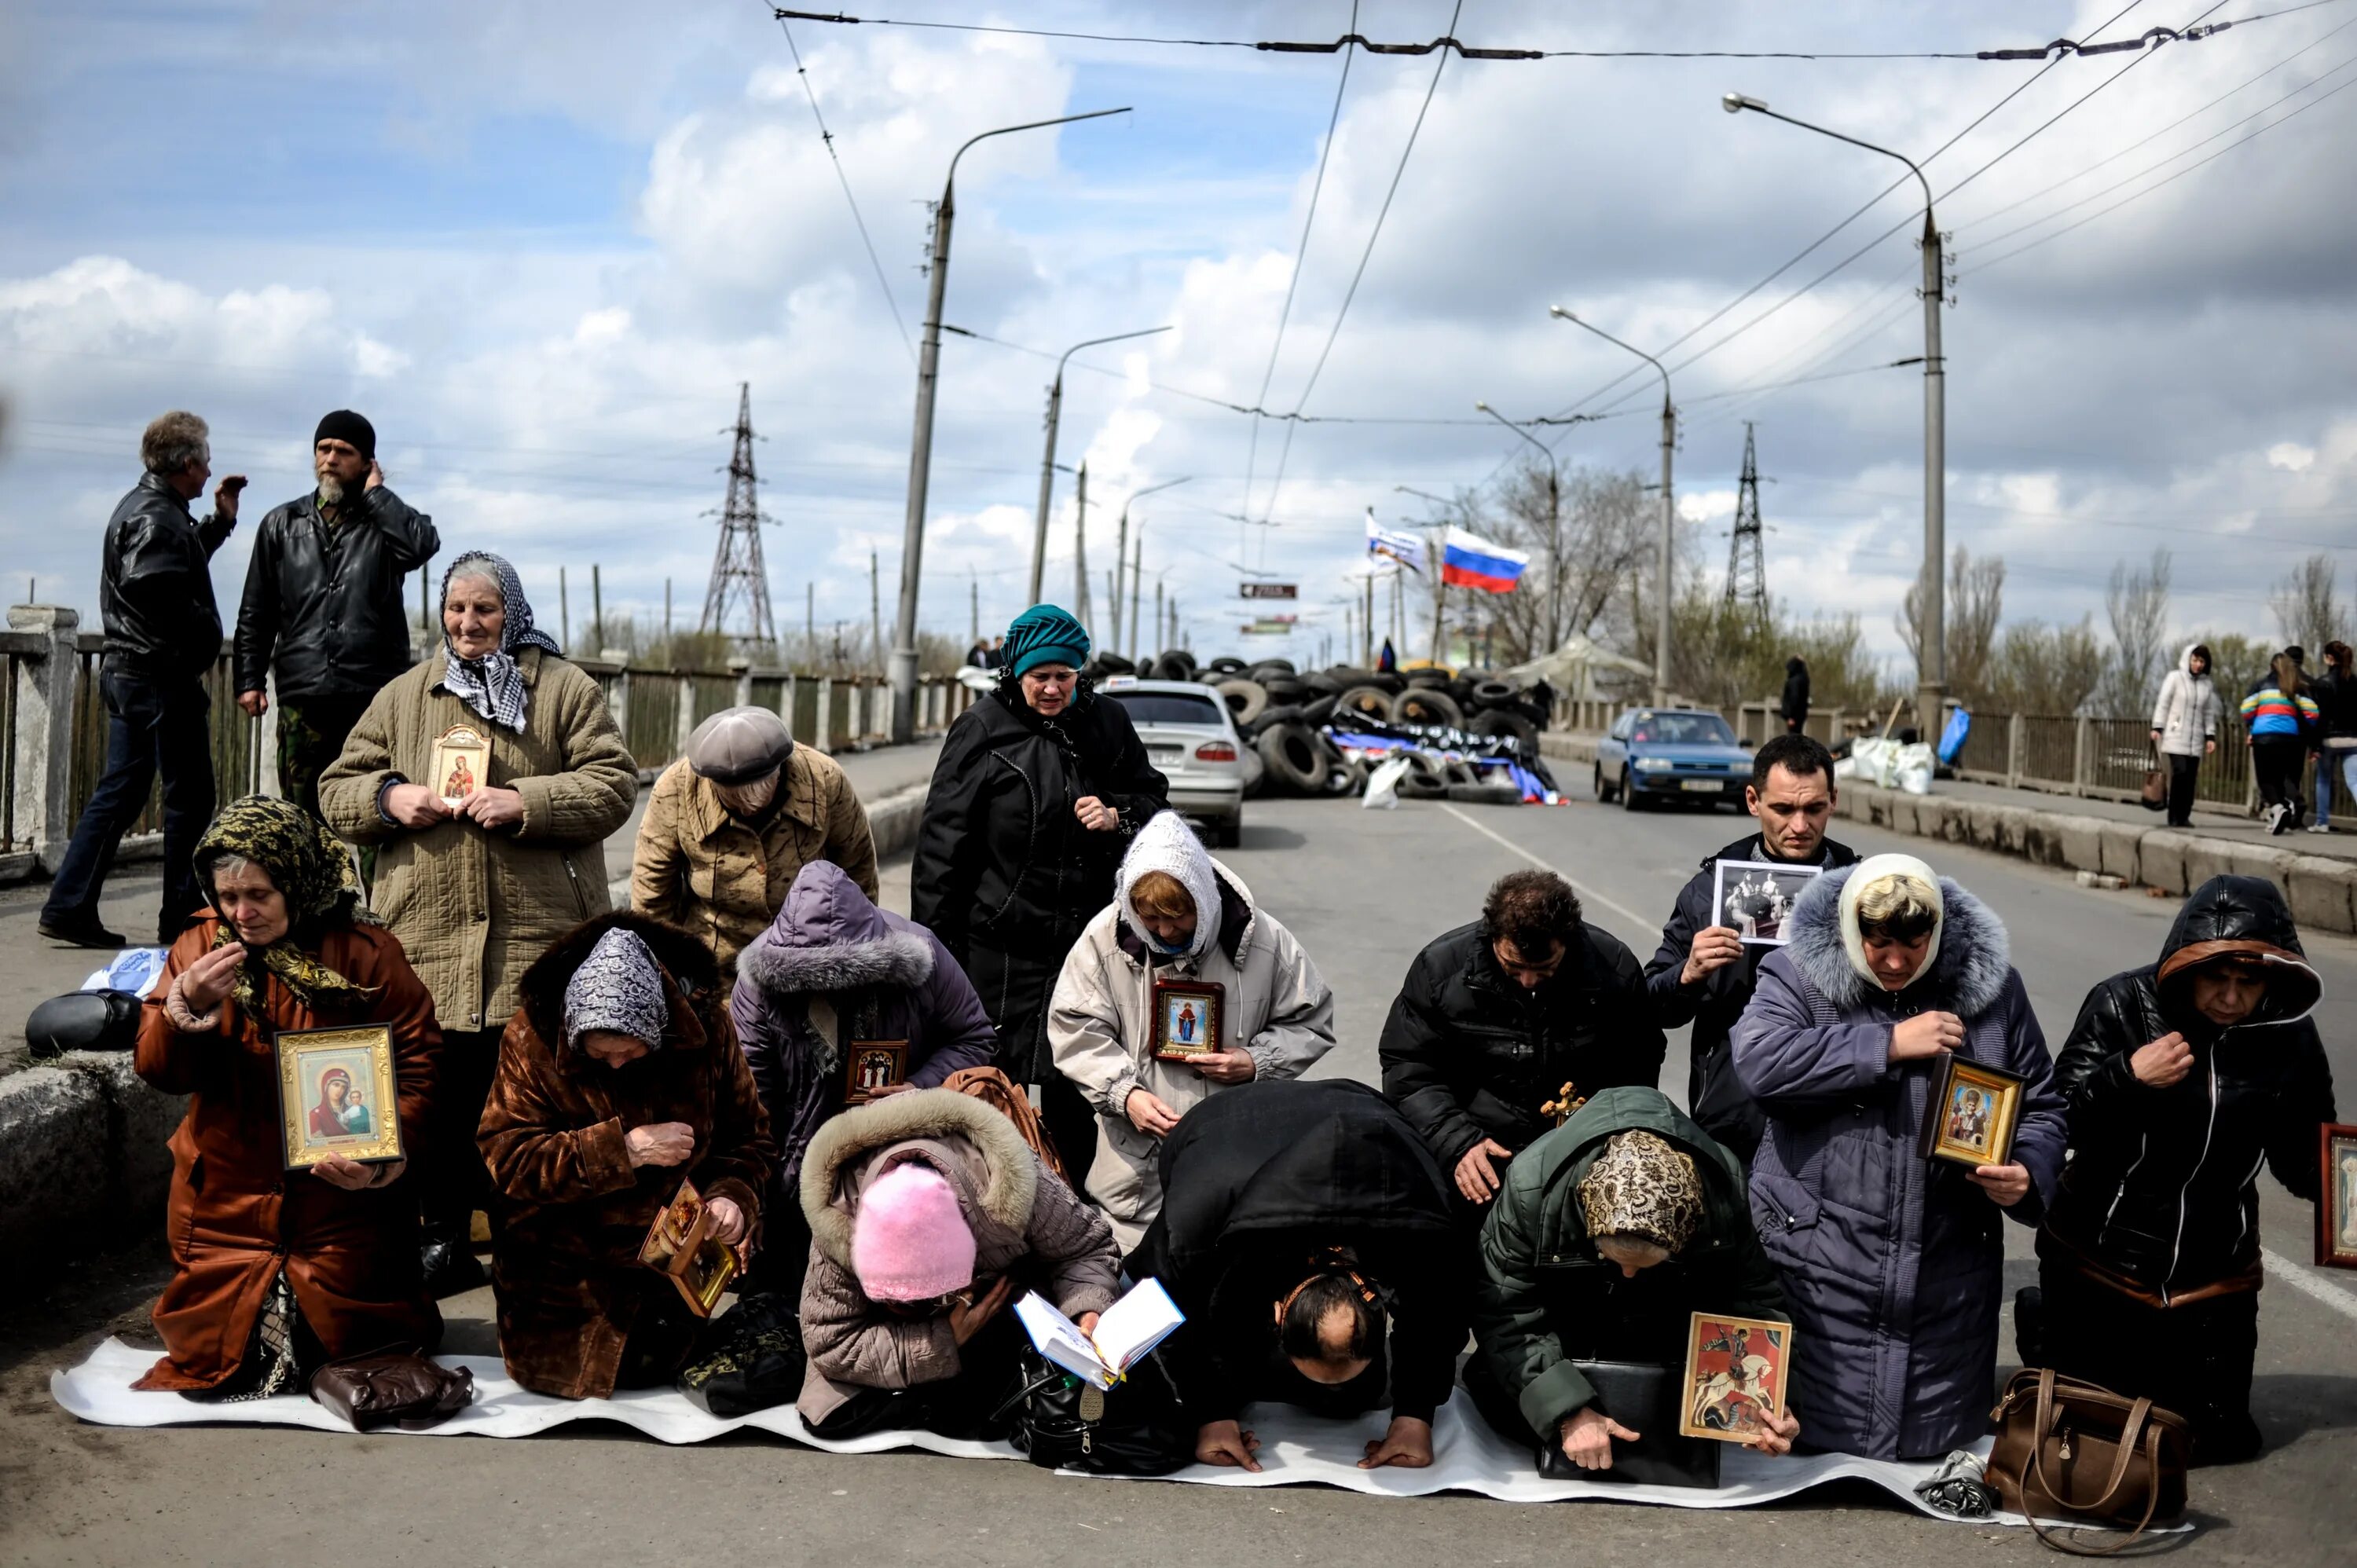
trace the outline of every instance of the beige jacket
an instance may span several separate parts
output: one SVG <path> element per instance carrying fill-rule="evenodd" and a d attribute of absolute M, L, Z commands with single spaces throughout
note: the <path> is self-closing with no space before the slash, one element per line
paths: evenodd
<path fill-rule="evenodd" d="M 654 784 L 638 832 L 631 874 L 631 908 L 692 934 L 713 952 L 726 983 L 733 983 L 738 956 L 773 920 L 797 875 L 810 861 L 824 859 L 841 867 L 872 901 L 879 899 L 877 860 L 866 811 L 840 764 L 807 746 L 796 746 L 787 759 L 777 801 L 765 826 L 756 828 L 734 817 L 723 807 L 713 786 L 682 759 L 667 768 Z"/>
<path fill-rule="evenodd" d="M 1130 1092 L 1146 1088 L 1181 1116 L 1223 1088 L 1185 1063 L 1156 1058 L 1152 1044 L 1153 988 L 1157 978 L 1208 981 L 1222 986 L 1221 1048 L 1251 1052 L 1257 1079 L 1297 1079 L 1335 1045 L 1332 993 L 1296 938 L 1272 916 L 1256 908 L 1240 877 L 1212 860 L 1223 903 L 1220 937 L 1199 957 L 1150 967 L 1144 946 L 1124 922 L 1119 901 L 1097 914 L 1067 957 L 1052 998 L 1048 1027 L 1054 1063 L 1098 1112 L 1098 1147 L 1087 1190 L 1111 1219 L 1125 1255 L 1135 1250 L 1161 1208 L 1157 1138 L 1138 1130 L 1125 1112 Z"/>
<path fill-rule="evenodd" d="M 521 736 L 488 722 L 442 688 L 443 660 L 431 656 L 382 688 L 319 783 L 322 812 L 338 833 L 359 844 L 382 846 L 370 900 L 431 993 L 445 1032 L 502 1027 L 519 1006 L 519 983 L 525 969 L 567 930 L 609 909 L 603 842 L 626 823 L 636 794 L 636 769 L 594 679 L 564 660 L 529 647 L 516 660 L 531 693 L 526 728 Z M 489 832 L 467 820 L 446 821 L 420 832 L 402 828 L 384 816 L 377 803 L 387 783 L 427 779 L 433 746 L 450 727 L 463 723 L 491 736 L 487 785 L 514 789 L 523 800 L 520 828 Z"/>

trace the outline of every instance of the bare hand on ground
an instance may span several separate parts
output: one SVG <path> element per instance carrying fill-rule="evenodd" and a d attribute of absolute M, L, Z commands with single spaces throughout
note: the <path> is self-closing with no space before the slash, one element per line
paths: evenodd
<path fill-rule="evenodd" d="M 1394 1417 L 1383 1438 L 1365 1444 L 1365 1457 L 1357 1465 L 1360 1469 L 1373 1469 L 1389 1466 L 1406 1468 L 1428 1467 L 1434 1461 L 1431 1423 L 1417 1418 Z"/>
<path fill-rule="evenodd" d="M 1262 1467 L 1254 1456 L 1260 1444 L 1255 1434 L 1240 1427 L 1237 1422 L 1231 1420 L 1205 1423 L 1199 1431 L 1196 1451 L 1197 1461 L 1211 1465 L 1241 1468 L 1256 1474 Z"/>

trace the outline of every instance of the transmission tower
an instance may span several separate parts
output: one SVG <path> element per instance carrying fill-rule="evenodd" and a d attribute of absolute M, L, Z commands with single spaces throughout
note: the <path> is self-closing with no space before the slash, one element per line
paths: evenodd
<path fill-rule="evenodd" d="M 1738 507 L 1732 530 L 1725 600 L 1729 605 L 1742 603 L 1763 614 L 1768 607 L 1762 552 L 1762 528 L 1752 422 L 1746 422 L 1746 440 Z"/>
<path fill-rule="evenodd" d="M 698 631 L 727 633 L 731 603 L 741 596 L 749 613 L 749 626 L 733 638 L 742 650 L 773 651 L 778 640 L 770 607 L 759 529 L 764 520 L 759 509 L 748 383 L 742 382 L 719 539 Z"/>

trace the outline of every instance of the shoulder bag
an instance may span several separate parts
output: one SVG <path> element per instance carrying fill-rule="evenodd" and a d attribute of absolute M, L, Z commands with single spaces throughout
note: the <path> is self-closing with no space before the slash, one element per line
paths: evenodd
<path fill-rule="evenodd" d="M 1102 1390 L 1073 1376 L 1027 1347 L 1019 1353 L 1020 1383 L 993 1420 L 1013 1422 L 1008 1440 L 1037 1466 L 1100 1475 L 1159 1477 L 1184 1467 L 1194 1461 L 1194 1425 L 1188 1421 L 1169 1376 L 1152 1357 L 1139 1363 L 1111 1390 Z"/>
<path fill-rule="evenodd" d="M 313 1373 L 308 1387 L 311 1397 L 363 1433 L 395 1425 L 405 1431 L 422 1431 L 439 1424 L 472 1402 L 475 1391 L 470 1370 L 447 1369 L 408 1347 L 391 1347 L 328 1362 Z"/>
<path fill-rule="evenodd" d="M 2043 1543 L 2065 1553 L 2085 1556 L 2112 1555 L 2132 1544 L 2154 1520 L 2175 1520 L 2186 1508 L 2190 1427 L 2184 1419 L 2144 1398 L 2131 1399 L 2088 1382 L 2060 1376 L 2050 1369 L 2025 1369 L 2012 1377 L 1991 1417 L 1999 1426 L 1985 1475 L 2007 1509 L 2024 1515 Z M 2119 1528 L 2126 1533 L 2111 1545 L 2082 1545 L 2049 1530 L 2040 1517 Z"/>

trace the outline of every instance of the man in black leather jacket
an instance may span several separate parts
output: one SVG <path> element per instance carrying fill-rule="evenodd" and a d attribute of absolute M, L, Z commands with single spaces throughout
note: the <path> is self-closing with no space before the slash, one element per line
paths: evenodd
<path fill-rule="evenodd" d="M 117 843 L 142 814 L 159 770 L 163 780 L 163 889 L 156 941 L 167 946 L 203 901 L 191 862 L 198 839 L 211 819 L 215 800 L 204 676 L 220 655 L 223 633 L 209 573 L 210 560 L 233 530 L 244 476 L 226 476 L 215 491 L 213 514 L 198 523 L 188 509 L 211 474 L 208 425 L 193 413 L 174 410 L 151 422 L 141 441 L 145 474 L 116 507 L 105 529 L 101 574 L 101 608 L 105 636 L 102 688 L 108 721 L 105 769 L 79 819 L 38 924 L 42 937 L 91 948 L 121 948 L 126 940 L 100 922 L 99 902 Z"/>
<path fill-rule="evenodd" d="M 357 413 L 339 409 L 321 419 L 314 437 L 315 492 L 270 510 L 257 530 L 235 632 L 237 700 L 247 714 L 259 717 L 269 706 L 265 680 L 274 672 L 280 711 L 277 730 L 280 794 L 317 815 L 318 775 L 338 757 L 354 725 L 380 687 L 409 668 L 412 660 L 403 587 L 404 575 L 425 565 L 440 544 L 430 519 L 410 508 L 383 483 L 371 424 Z"/>
<path fill-rule="evenodd" d="M 1559 1122 L 1545 1107 L 1561 1100 L 1566 1083 L 1577 1101 L 1615 1085 L 1655 1086 L 1667 1046 L 1638 961 L 1618 939 L 1586 923 L 1573 889 L 1552 871 L 1512 872 L 1491 887 L 1480 919 L 1441 935 L 1414 960 L 1378 1041 L 1383 1090 L 1452 1176 L 1461 1224 L 1477 1229 L 1512 1157 Z"/>
<path fill-rule="evenodd" d="M 2042 1299 L 2024 1320 L 2044 1330 L 2040 1363 L 2132 1397 L 2148 1397 L 2192 1423 L 2195 1463 L 2232 1462 L 2256 1454 L 2262 1440 L 2248 1411 L 2262 1273 L 2256 1176 L 2263 1162 L 2293 1195 L 2314 1201 L 2320 1187 L 2319 1126 L 2335 1117 L 2330 1070 L 2310 1015 L 2322 992 L 2281 892 L 2263 878 L 2221 875 L 2198 887 L 2180 911 L 2157 963 L 2112 977 L 2092 990 L 2055 1064 L 2055 1085 L 2068 1098 L 2071 1156 L 2038 1237 Z"/>

